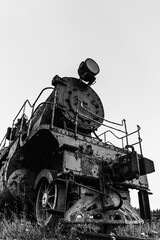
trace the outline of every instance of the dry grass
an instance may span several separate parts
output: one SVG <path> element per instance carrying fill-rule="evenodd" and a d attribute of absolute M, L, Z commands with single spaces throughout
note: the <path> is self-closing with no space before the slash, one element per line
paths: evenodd
<path fill-rule="evenodd" d="M 6 220 L 3 216 L 0 222 L 0 240 L 42 240 L 58 240 L 56 239 L 63 240 L 72 239 L 72 231 L 71 231 L 66 235 L 65 236 L 61 234 L 61 230 L 63 227 L 61 223 L 60 222 L 57 224 L 55 229 L 51 229 L 40 227 L 38 225 L 27 220 L 24 217 L 20 219 L 15 216 L 13 216 L 12 221 L 8 220 Z M 117 235 L 126 236 L 139 237 L 146 238 L 151 237 L 156 239 L 160 239 L 160 222 L 155 223 L 154 221 L 152 224 L 147 223 L 141 226 L 131 225 L 132 226 L 119 227 L 115 229 L 114 233 Z"/>
<path fill-rule="evenodd" d="M 42 240 L 55 240 L 60 239 L 58 240 L 64 239 L 62 240 L 67 239 L 62 236 L 60 232 L 60 228 L 57 224 L 56 228 L 56 232 L 54 229 L 49 229 L 45 227 L 41 227 L 36 224 L 29 221 L 24 218 L 20 219 L 15 216 L 12 219 L 12 221 L 7 220 L 4 218 L 1 219 L 0 224 L 0 240 Z"/>
<path fill-rule="evenodd" d="M 150 223 L 146 223 L 142 225 L 127 225 L 123 227 L 118 227 L 116 230 L 116 234 L 122 236 L 138 237 L 143 238 L 152 238 L 159 239 L 160 237 L 160 223 L 158 222 L 156 222 Z"/>

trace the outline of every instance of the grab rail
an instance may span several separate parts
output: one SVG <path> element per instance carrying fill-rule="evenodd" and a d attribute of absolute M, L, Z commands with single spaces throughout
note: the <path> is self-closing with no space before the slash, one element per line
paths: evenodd
<path fill-rule="evenodd" d="M 34 107 L 35 109 L 35 105 L 44 91 L 50 89 L 55 90 L 55 88 L 51 87 L 47 87 L 43 89 L 40 93 L 31 107 L 32 107 L 31 115 L 31 119 L 30 117 L 28 128 L 27 134 L 27 138 L 30 132 L 32 120 L 33 114 L 35 110 Z M 49 104 L 47 103 L 52 104 L 49 102 L 45 102 L 45 104 Z"/>
<path fill-rule="evenodd" d="M 122 141 L 122 148 L 125 148 L 124 143 L 124 138 L 126 141 L 126 146 L 131 145 L 133 146 L 139 144 L 140 152 L 142 156 L 142 148 L 141 144 L 142 140 L 140 136 L 140 129 L 141 129 L 139 125 L 137 125 L 137 130 L 134 131 L 128 134 L 126 121 L 124 118 L 121 122 L 121 123 L 114 122 L 103 118 L 97 115 L 83 106 L 83 102 L 79 99 L 78 100 L 77 108 L 76 112 L 75 127 L 75 137 L 77 133 L 78 121 L 78 117 L 80 116 L 87 119 L 91 120 L 96 123 L 100 123 L 101 125 L 106 127 L 109 128 L 109 129 L 97 136 L 98 138 L 103 136 L 104 138 L 104 143 L 108 143 L 110 141 L 107 141 L 107 134 L 110 133 L 116 138 Z M 79 112 L 80 107 L 84 109 L 85 111 L 89 113 L 93 116 L 102 120 L 104 122 L 101 122 L 85 115 Z M 138 134 L 138 141 L 131 144 L 129 144 L 129 137 L 137 132 Z M 107 124 L 102 123 L 105 122 L 106 122 L 112 125 L 114 125 L 119 126 L 124 128 L 123 130 Z M 123 136 L 118 136 L 112 131 L 110 130 L 114 130 L 115 132 L 119 132 L 125 135 Z M 114 145 L 111 143 L 110 143 L 110 144 Z"/>
<path fill-rule="evenodd" d="M 28 121 L 27 122 L 27 133 L 26 137 L 28 137 L 30 130 L 32 119 L 33 114 L 34 112 L 35 106 L 40 97 L 44 91 L 49 89 L 54 90 L 56 91 L 54 87 L 45 87 L 40 93 L 32 105 L 28 99 L 27 99 L 22 106 L 13 120 L 12 123 L 10 135 L 8 141 L 9 139 L 9 144 L 11 143 L 13 135 L 13 132 L 16 125 L 16 121 L 20 115 L 20 123 L 18 133 L 19 135 L 22 132 L 24 124 L 24 121 L 26 121 L 26 113 L 25 115 L 27 104 L 31 109 L 31 115 Z M 0 148 L 1 148 L 5 147 L 6 143 L 6 135 L 5 135 L 2 140 L 0 144 Z M 52 114 L 51 125 L 52 128 L 53 126 L 54 114 Z M 53 113 L 55 109 L 55 102 L 51 105 L 53 105 Z M 46 102 L 45 102 L 46 104 L 48 103 Z"/>
<path fill-rule="evenodd" d="M 78 98 L 77 110 L 76 108 L 75 127 L 74 129 L 75 137 L 77 137 L 79 116 L 88 119 L 105 127 L 109 129 L 99 135 L 95 134 L 98 139 L 101 140 L 100 137 L 101 137 L 105 138 L 103 139 L 104 143 L 108 143 L 108 142 L 113 145 L 115 145 L 108 141 L 107 137 L 108 133 L 112 134 L 113 136 L 119 140 L 121 140 L 122 148 L 125 148 L 124 143 L 124 139 L 126 144 L 126 145 L 130 145 L 135 146 L 133 145 L 139 144 L 141 155 L 142 153 L 142 149 L 141 144 L 142 140 L 140 136 L 140 128 L 137 124 L 137 130 L 133 132 L 129 133 L 128 133 L 127 129 L 126 120 L 124 119 L 119 123 L 108 120 L 105 119 L 100 116 L 97 115 L 91 111 L 84 107 L 83 102 L 79 99 Z M 15 122 L 18 117 L 22 111 L 22 115 L 20 121 L 20 126 L 18 132 L 19 135 L 22 131 L 24 126 L 24 121 L 26 121 L 26 117 L 25 113 L 27 104 L 30 106 L 31 110 L 31 115 L 28 121 L 27 122 L 27 127 L 25 139 L 29 136 L 31 128 L 31 126 L 34 114 L 37 110 L 42 104 L 48 104 L 52 105 L 52 112 L 50 124 L 51 129 L 53 128 L 55 113 L 56 104 L 57 96 L 57 89 L 54 87 L 45 87 L 40 93 L 32 105 L 28 99 L 24 102 L 24 103 L 14 119 L 12 123 L 11 133 L 10 134 L 9 143 L 11 142 L 14 129 L 15 125 L 16 126 Z M 46 101 L 39 104 L 35 110 L 35 106 L 40 97 L 44 91 L 49 89 L 54 90 L 54 97 L 52 102 Z M 137 132 L 138 134 L 138 141 L 134 143 L 130 144 L 129 143 L 129 137 Z M 80 112 L 80 107 L 91 115 L 93 117 L 89 117 L 81 113 Z M 2 144 L 2 143 L 6 144 L 6 138 L 5 136 L 0 144 L 0 148 Z M 117 133 L 123 134 L 123 136 L 118 136 Z M 122 128 L 114 127 L 118 126 Z"/>

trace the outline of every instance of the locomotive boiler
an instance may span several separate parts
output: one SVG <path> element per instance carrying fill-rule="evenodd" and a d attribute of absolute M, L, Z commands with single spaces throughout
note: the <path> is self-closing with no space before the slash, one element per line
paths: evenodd
<path fill-rule="evenodd" d="M 129 224 L 141 224 L 146 219 L 151 219 L 149 199 L 148 195 L 150 194 L 147 178 L 147 174 L 154 172 L 154 166 L 153 161 L 144 157 L 142 151 L 140 132 L 139 125 L 134 132 L 128 133 L 125 119 L 120 123 L 112 122 L 108 120 L 104 119 L 104 112 L 103 105 L 98 95 L 91 87 L 94 82 L 99 71 L 99 67 L 95 61 L 89 58 L 80 64 L 78 71 L 79 77 L 59 77 L 57 74 L 52 81 L 52 86 L 43 89 L 32 105 L 27 99 L 13 121 L 12 126 L 7 129 L 7 132 L 1 143 L 0 158 L 0 210 L 4 209 L 6 205 L 13 205 L 13 202 L 20 204 L 24 203 L 27 205 L 33 204 L 35 208 L 35 213 L 36 219 L 39 225 L 43 226 L 49 224 L 58 214 L 66 223 L 77 224 L 98 224 L 102 226 L 115 226 Z M 140 211 L 140 216 L 131 205 L 130 196 L 130 189 L 136 189 L 138 192 Z M 49 89 L 51 93 L 46 100 L 37 104 L 42 94 Z M 109 140 L 108 135 L 112 135 L 121 145 L 119 146 Z M 29 118 L 25 115 L 27 106 L 31 109 L 31 114 Z M 105 130 L 102 135 L 97 132 L 102 125 Z M 131 143 L 129 138 L 136 135 L 136 141 Z"/>

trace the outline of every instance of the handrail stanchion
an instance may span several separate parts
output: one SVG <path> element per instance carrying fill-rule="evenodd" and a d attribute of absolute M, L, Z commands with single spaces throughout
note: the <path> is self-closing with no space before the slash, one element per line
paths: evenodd
<path fill-rule="evenodd" d="M 57 90 L 55 87 L 54 94 L 54 98 L 52 111 L 51 122 L 51 129 L 53 129 L 54 123 L 55 112 L 57 100 Z"/>
<path fill-rule="evenodd" d="M 13 133 L 14 124 L 14 120 L 13 120 L 10 134 L 9 139 L 9 143 L 10 145 L 11 141 Z"/>
<path fill-rule="evenodd" d="M 142 141 L 141 137 L 140 136 L 140 129 L 141 129 L 139 125 L 137 125 L 138 137 L 140 150 L 141 155 L 143 156 L 142 147 L 141 143 Z"/>
<path fill-rule="evenodd" d="M 140 128 L 137 124 L 137 130 L 133 132 L 128 134 L 127 129 L 126 120 L 124 119 L 119 123 L 113 122 L 105 119 L 99 116 L 83 106 L 83 102 L 79 99 L 78 100 L 75 121 L 75 137 L 77 137 L 78 129 L 78 124 L 79 116 L 83 117 L 87 119 L 91 119 L 96 123 L 101 123 L 101 125 L 111 129 L 106 131 L 98 136 L 97 137 L 99 140 L 99 137 L 103 135 L 104 141 L 106 144 L 108 138 L 106 133 L 110 133 L 118 139 L 122 141 L 122 148 L 124 148 L 124 139 L 126 139 L 126 145 L 129 145 L 129 141 L 128 137 L 133 134 L 137 132 L 138 132 L 138 142 L 132 144 L 132 146 L 139 144 L 141 156 L 142 154 L 142 148 L 141 144 L 142 140 L 140 136 Z M 9 144 L 11 143 L 16 119 L 17 119 L 22 110 L 22 115 L 21 122 L 19 132 L 20 133 L 22 132 L 24 121 L 25 116 L 26 104 L 28 103 L 31 108 L 32 108 L 31 112 L 31 116 L 27 123 L 28 127 L 27 131 L 26 138 L 28 137 L 31 129 L 31 125 L 34 114 L 34 113 L 38 107 L 42 104 L 51 104 L 52 108 L 52 113 L 50 125 L 50 128 L 53 129 L 54 123 L 55 113 L 57 101 L 57 89 L 52 87 L 47 87 L 42 90 L 33 104 L 32 106 L 28 99 L 24 103 L 16 116 L 13 121 L 10 135 L 9 140 Z M 47 102 L 41 103 L 35 110 L 35 106 L 38 100 L 44 91 L 50 89 L 54 90 L 54 97 L 53 102 Z M 80 107 L 93 116 L 94 116 L 100 120 L 95 120 L 93 117 L 93 119 L 79 112 Z M 104 121 L 110 124 L 116 125 L 122 127 L 124 127 L 124 130 L 119 128 L 114 127 L 107 124 L 104 124 L 103 121 Z M 120 133 L 125 135 L 121 137 L 119 136 L 118 136 L 114 133 L 114 131 L 120 132 Z M 4 138 L 0 144 L 0 146 L 2 145 L 3 141 L 6 142 L 4 136 Z"/>
<path fill-rule="evenodd" d="M 104 142 L 106 143 L 107 142 L 106 139 L 106 132 L 104 135 Z"/>
<path fill-rule="evenodd" d="M 106 137 L 109 132 L 115 136 L 116 138 L 121 140 L 122 142 L 122 146 L 123 150 L 125 148 L 124 143 L 125 145 L 124 138 L 126 142 L 126 145 L 129 145 L 129 136 L 133 135 L 133 134 L 138 132 L 138 142 L 132 144 L 132 146 L 139 144 L 140 148 L 140 151 L 142 155 L 142 150 L 141 143 L 142 139 L 140 137 L 140 128 L 141 127 L 137 126 L 138 129 L 136 131 L 129 133 L 128 134 L 126 121 L 124 118 L 121 123 L 118 123 L 107 120 L 102 118 L 103 117 L 98 116 L 94 113 L 91 111 L 87 109 L 83 106 L 83 102 L 79 99 L 78 99 L 80 103 L 81 108 L 82 108 L 87 112 L 91 114 L 93 116 L 95 116 L 100 119 L 110 124 L 116 125 L 122 127 L 124 127 L 124 130 L 122 130 L 118 128 L 116 128 L 107 124 L 107 125 L 101 122 L 101 125 L 106 127 L 110 129 L 112 129 L 111 130 L 108 130 L 98 136 L 99 137 L 103 135 L 104 141 L 106 144 L 107 137 Z M 120 137 L 118 137 L 113 131 L 114 131 L 116 131 L 124 134 L 124 136 Z M 90 117 L 86 116 L 83 114 L 79 113 L 79 116 L 81 116 L 87 119 L 91 119 Z M 95 122 L 97 123 L 100 123 L 100 122 L 94 119 L 91 120 Z"/>
<path fill-rule="evenodd" d="M 123 119 L 125 129 L 126 139 L 126 145 L 128 146 L 129 145 L 128 140 L 128 135 L 127 128 L 126 121 L 127 120 Z"/>
<path fill-rule="evenodd" d="M 3 148 L 5 147 L 6 141 L 6 135 L 5 135 L 0 143 L 0 148 Z M 3 146 L 1 147 L 1 146 L 3 142 Z"/>
<path fill-rule="evenodd" d="M 31 127 L 32 117 L 31 117 L 29 121 L 27 132 L 26 139 L 29 135 L 30 129 Z M 31 116 L 33 115 L 35 103 L 34 105 L 33 103 L 32 107 Z"/>
<path fill-rule="evenodd" d="M 26 106 L 27 102 L 31 108 L 31 104 L 28 99 L 24 102 L 24 103 L 19 111 L 14 119 L 12 123 L 11 134 L 10 133 L 9 145 L 11 142 L 13 131 L 14 125 L 17 118 L 23 109 L 22 119 L 24 116 Z M 21 122 L 20 130 L 21 132 L 23 125 L 23 118 Z"/>
<path fill-rule="evenodd" d="M 47 87 L 43 89 L 38 96 L 33 104 L 31 105 L 30 101 L 27 99 L 22 106 L 18 113 L 14 119 L 12 123 L 11 134 L 10 133 L 9 145 L 11 142 L 13 131 L 13 127 L 14 129 L 15 122 L 17 118 L 21 112 L 23 110 L 21 123 L 19 132 L 21 132 L 23 127 L 24 118 L 26 106 L 27 102 L 32 109 L 31 114 L 31 116 L 28 122 L 28 126 L 27 133 L 26 137 L 28 137 L 30 130 L 31 126 L 32 118 L 34 111 L 35 105 L 40 97 L 44 91 L 49 89 L 53 90 L 56 88 L 51 87 Z"/>
<path fill-rule="evenodd" d="M 78 100 L 76 112 L 75 125 L 75 137 L 77 137 L 78 125 L 79 109 L 80 105 L 80 101 Z"/>
<path fill-rule="evenodd" d="M 124 150 L 124 141 L 122 137 L 122 147 Z"/>
<path fill-rule="evenodd" d="M 29 126 L 28 127 L 26 139 L 29 135 L 31 126 L 32 118 L 34 111 L 34 109 L 35 105 L 40 97 L 44 91 L 50 89 L 54 90 L 54 88 L 52 87 L 47 87 L 43 89 L 38 96 L 33 104 L 34 105 L 31 105 L 32 108 L 31 117 L 29 121 Z"/>
<path fill-rule="evenodd" d="M 21 122 L 20 128 L 20 132 L 21 134 L 22 130 L 24 122 L 25 111 L 26 107 L 26 102 L 23 109 L 23 110 Z"/>

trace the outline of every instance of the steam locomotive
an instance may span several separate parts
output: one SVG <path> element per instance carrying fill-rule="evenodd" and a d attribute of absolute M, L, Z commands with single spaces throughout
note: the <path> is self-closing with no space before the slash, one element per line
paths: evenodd
<path fill-rule="evenodd" d="M 95 81 L 100 69 L 97 63 L 92 58 L 88 58 L 80 64 L 78 71 L 79 77 L 59 77 L 57 74 L 52 81 L 52 86 L 43 89 L 32 105 L 27 99 L 13 121 L 12 126 L 7 129 L 7 132 L 0 145 L 0 209 L 4 209 L 6 205 L 12 205 L 14 202 L 28 205 L 32 203 L 35 208 L 35 214 L 38 224 L 42 226 L 47 225 L 59 214 L 66 223 L 81 224 L 79 223 L 100 224 L 104 226 L 115 225 L 113 226 L 128 224 L 141 224 L 146 219 L 151 219 L 149 197 L 150 192 L 148 187 L 147 174 L 154 172 L 154 163 L 149 159 L 144 157 L 142 151 L 140 131 L 139 125 L 134 132 L 128 133 L 125 119 L 120 123 L 114 122 L 104 119 L 104 111 L 102 103 L 99 97 L 91 87 Z M 138 192 L 140 211 L 139 215 L 131 205 L 130 196 L 130 189 L 136 189 Z M 41 95 L 49 89 L 51 93 L 45 101 L 38 103 Z M 114 142 L 109 141 L 109 135 L 112 135 L 120 144 L 120 146 L 115 145 Z M 25 115 L 27 106 L 31 109 L 31 114 L 29 118 Z M 101 125 L 106 131 L 102 134 L 97 134 Z M 136 136 L 136 142 L 130 144 L 130 136 Z"/>

